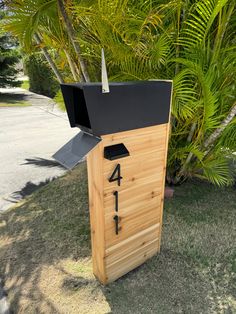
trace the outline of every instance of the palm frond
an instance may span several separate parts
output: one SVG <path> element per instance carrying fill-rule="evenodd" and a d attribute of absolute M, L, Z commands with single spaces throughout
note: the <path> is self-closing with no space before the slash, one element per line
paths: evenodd
<path fill-rule="evenodd" d="M 221 156 L 217 156 L 213 157 L 212 156 L 203 162 L 197 164 L 196 168 L 200 168 L 200 172 L 196 172 L 195 176 L 199 178 L 208 180 L 210 182 L 219 186 L 229 185 L 233 183 L 233 178 L 230 167 L 229 162 L 226 157 Z"/>
<path fill-rule="evenodd" d="M 9 3 L 9 9 L 11 10 L 11 14 L 10 14 L 5 18 L 3 26 L 5 30 L 10 32 L 18 38 L 26 51 L 30 51 L 32 48 L 35 33 L 38 29 L 40 21 L 42 15 L 50 15 L 51 12 L 56 10 L 56 0 L 52 0 L 48 1 L 44 0 L 28 0 L 25 3 L 23 0 L 19 0 L 11 6 Z"/>
<path fill-rule="evenodd" d="M 174 77 L 173 84 L 173 99 L 172 114 L 178 119 L 183 120 L 192 119 L 198 109 L 198 104 L 199 104 L 197 92 L 194 89 L 194 84 L 191 80 L 190 78 L 192 74 L 190 73 L 188 69 L 184 69 Z"/>
<path fill-rule="evenodd" d="M 151 73 L 150 73 L 146 64 L 149 61 L 145 60 L 141 60 L 136 58 L 132 56 L 127 56 L 129 57 L 124 58 L 120 64 L 120 77 L 122 76 L 124 80 L 148 80 L 150 77 Z"/>
<path fill-rule="evenodd" d="M 192 153 L 198 160 L 202 160 L 203 156 L 203 152 L 201 151 L 196 143 L 187 143 L 183 146 L 176 147 L 174 144 L 173 147 L 170 143 L 169 151 L 169 155 L 168 162 L 169 164 L 176 160 L 179 160 L 181 164 L 182 164 L 189 154 L 190 153 Z"/>
<path fill-rule="evenodd" d="M 222 147 L 226 149 L 230 149 L 232 152 L 236 152 L 236 118 L 234 118 L 230 124 L 226 127 L 221 136 L 217 144 L 218 148 L 221 149 Z"/>
<path fill-rule="evenodd" d="M 201 43 L 205 41 L 207 35 L 217 16 L 221 11 L 224 6 L 226 5 L 229 0 L 202 0 L 197 2 L 193 8 L 195 9 L 189 14 L 189 19 L 185 22 L 185 26 L 182 31 L 181 35 L 178 42 L 182 45 L 188 49 L 190 49 L 194 46 L 196 46 Z"/>
<path fill-rule="evenodd" d="M 196 77 L 199 89 L 199 97 L 202 97 L 203 102 L 202 115 L 202 135 L 212 130 L 218 126 L 220 122 L 221 117 L 217 113 L 218 105 L 219 107 L 218 101 L 217 94 L 212 91 L 211 88 L 214 81 L 214 72 L 210 71 L 204 73 L 201 66 L 196 63 L 192 61 L 181 58 L 176 58 L 175 61 L 187 67 L 190 74 Z"/>

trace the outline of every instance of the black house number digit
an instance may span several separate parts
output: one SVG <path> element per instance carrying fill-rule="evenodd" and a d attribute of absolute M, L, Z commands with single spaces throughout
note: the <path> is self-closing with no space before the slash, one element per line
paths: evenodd
<path fill-rule="evenodd" d="M 113 182 L 116 181 L 118 182 L 118 186 L 120 186 L 122 177 L 121 176 L 121 168 L 119 163 L 115 168 L 110 178 L 109 177 L 109 182 Z"/>

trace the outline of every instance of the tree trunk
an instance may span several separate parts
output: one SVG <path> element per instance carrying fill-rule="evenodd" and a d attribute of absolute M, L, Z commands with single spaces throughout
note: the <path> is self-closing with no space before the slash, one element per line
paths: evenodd
<path fill-rule="evenodd" d="M 78 58 L 83 76 L 85 81 L 88 82 L 90 81 L 89 75 L 87 69 L 87 67 L 81 55 L 81 51 L 80 46 L 76 39 L 76 35 L 71 22 L 65 8 L 63 0 L 58 0 L 59 9 L 64 21 L 67 32 Z"/>
<path fill-rule="evenodd" d="M 69 53 L 64 49 L 64 52 L 67 58 L 70 69 L 73 76 L 73 78 L 75 82 L 78 81 L 76 69 L 73 61 L 71 58 Z"/>
<path fill-rule="evenodd" d="M 58 69 L 57 68 L 56 64 L 55 64 L 47 50 L 48 49 L 44 47 L 40 47 L 45 57 L 52 69 L 59 82 L 60 83 L 64 83 L 64 81 Z M 41 45 L 42 42 L 38 34 L 36 33 L 34 36 L 35 40 L 38 45 Z"/>
<path fill-rule="evenodd" d="M 183 165 L 175 179 L 175 183 L 178 183 L 181 179 L 187 166 L 190 162 L 193 156 L 193 154 L 194 153 L 190 152 L 187 157 Z M 189 144 L 192 140 L 192 138 L 193 136 L 197 125 L 195 121 L 194 123 L 193 123 L 188 136 L 187 141 Z"/>
<path fill-rule="evenodd" d="M 209 152 L 211 149 L 212 144 L 214 143 L 224 130 L 231 121 L 232 121 L 236 114 L 236 102 L 235 102 L 230 111 L 228 115 L 223 121 L 219 127 L 207 138 L 203 145 L 204 148 L 206 148 L 206 152 L 205 150 L 204 155 L 205 157 Z"/>
<path fill-rule="evenodd" d="M 80 70 L 77 63 L 73 64 L 75 65 L 75 68 L 80 82 L 81 80 L 82 82 L 82 78 L 80 78 L 84 76 L 83 75 Z"/>
<path fill-rule="evenodd" d="M 187 141 L 189 144 L 192 140 L 192 138 L 194 134 L 197 124 L 198 123 L 194 122 L 191 127 L 187 140 Z"/>

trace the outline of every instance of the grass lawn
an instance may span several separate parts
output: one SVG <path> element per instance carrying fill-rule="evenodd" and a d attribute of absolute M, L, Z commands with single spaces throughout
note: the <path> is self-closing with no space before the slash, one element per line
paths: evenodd
<path fill-rule="evenodd" d="M 29 81 L 28 80 L 24 80 L 23 82 L 22 80 L 22 83 L 20 87 L 23 89 L 29 90 Z"/>
<path fill-rule="evenodd" d="M 86 171 L 86 164 L 81 164 L 75 170 L 39 189 L 21 204 L 0 215 L 0 275 L 4 280 L 10 303 L 14 313 L 117 313 L 155 313 L 159 314 L 180 313 L 236 313 L 236 193 L 235 188 L 218 189 L 206 183 L 192 182 L 176 188 L 174 199 L 165 201 L 164 221 L 161 253 L 114 283 L 104 287 L 97 282 L 92 274 Z"/>
<path fill-rule="evenodd" d="M 56 95 L 53 99 L 57 104 L 60 110 L 61 109 L 63 111 L 65 111 L 66 110 L 64 100 L 62 94 L 61 90 L 60 92 L 59 90 Z"/>
<path fill-rule="evenodd" d="M 18 94 L 12 94 L 8 93 L 2 94 L 0 92 L 0 107 L 21 107 L 30 106 L 31 104 L 29 102 L 25 101 L 24 100 L 22 95 Z"/>

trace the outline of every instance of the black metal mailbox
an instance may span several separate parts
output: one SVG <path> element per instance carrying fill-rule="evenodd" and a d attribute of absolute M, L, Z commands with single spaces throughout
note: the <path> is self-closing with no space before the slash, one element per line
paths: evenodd
<path fill-rule="evenodd" d="M 78 127 L 85 133 L 97 138 L 97 140 L 93 140 L 88 137 L 83 137 L 83 145 L 79 144 L 77 136 L 59 150 L 53 157 L 66 167 L 71 169 L 81 160 L 81 156 L 85 156 L 88 152 L 84 147 L 84 141 L 88 141 L 91 149 L 99 142 L 100 136 L 125 131 L 152 126 L 167 123 L 169 119 L 170 102 L 172 83 L 171 81 L 157 80 L 151 81 L 123 82 L 115 82 L 109 83 L 110 93 L 102 93 L 102 83 L 83 83 L 61 84 L 61 88 L 66 107 L 67 112 L 71 127 Z M 71 151 L 71 157 L 69 148 L 75 140 L 77 144 L 76 155 L 75 150 Z"/>
<path fill-rule="evenodd" d="M 67 84 L 62 84 L 61 87 L 71 127 L 79 127 L 83 130 L 92 134 L 98 136 L 160 124 L 167 123 L 169 118 L 169 109 L 171 90 L 171 82 L 167 81 L 140 81 L 136 82 L 109 83 L 110 93 L 101 93 L 102 86 L 101 83 Z"/>

